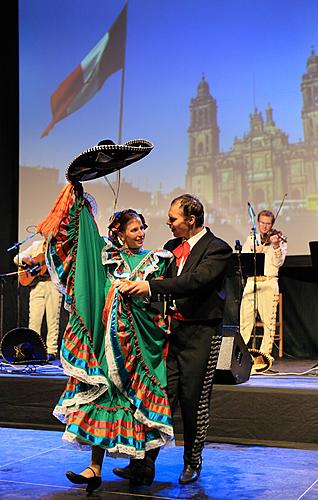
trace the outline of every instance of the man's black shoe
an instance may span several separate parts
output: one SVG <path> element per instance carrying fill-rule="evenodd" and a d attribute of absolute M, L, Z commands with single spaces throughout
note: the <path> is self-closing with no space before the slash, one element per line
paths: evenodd
<path fill-rule="evenodd" d="M 117 476 L 124 479 L 131 480 L 134 478 L 133 474 L 133 470 L 130 464 L 129 466 L 122 468 L 117 467 L 113 469 L 113 473 Z"/>
<path fill-rule="evenodd" d="M 182 484 L 188 484 L 194 482 L 199 478 L 201 470 L 201 467 L 194 469 L 189 465 L 186 465 L 183 470 L 179 477 L 179 483 Z"/>
<path fill-rule="evenodd" d="M 146 458 L 141 460 L 131 459 L 131 460 L 129 465 L 123 468 L 114 468 L 113 473 L 119 477 L 129 480 L 132 485 L 151 485 L 154 479 L 155 475 L 155 465 L 153 461 L 150 457 L 144 457 Z"/>
<path fill-rule="evenodd" d="M 52 353 L 48 353 L 48 357 L 47 358 L 49 362 L 55 361 L 56 359 L 56 355 Z"/>

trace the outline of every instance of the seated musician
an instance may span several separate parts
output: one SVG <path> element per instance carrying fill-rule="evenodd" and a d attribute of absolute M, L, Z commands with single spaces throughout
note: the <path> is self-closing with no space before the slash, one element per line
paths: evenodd
<path fill-rule="evenodd" d="M 276 318 L 279 293 L 278 276 L 279 268 L 283 265 L 287 252 L 287 242 L 280 232 L 272 229 L 275 221 L 275 216 L 270 210 L 263 210 L 257 215 L 258 227 L 258 232 L 255 236 L 255 252 L 265 254 L 264 275 L 255 277 L 256 281 L 256 293 L 254 293 L 254 277 L 248 277 L 243 293 L 240 310 L 240 332 L 246 344 L 248 344 L 253 330 L 255 319 L 255 312 L 257 311 L 264 325 L 262 342 L 260 348 L 261 353 L 263 353 L 273 362 L 272 352 L 276 327 Z M 254 233 L 252 232 L 243 245 L 242 252 L 254 252 Z M 257 364 L 257 357 L 254 362 Z"/>

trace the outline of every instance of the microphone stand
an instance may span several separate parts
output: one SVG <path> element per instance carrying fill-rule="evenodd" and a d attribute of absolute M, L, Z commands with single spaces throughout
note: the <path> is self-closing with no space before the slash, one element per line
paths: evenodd
<path fill-rule="evenodd" d="M 1 345 L 3 337 L 4 331 L 4 316 L 3 318 L 4 312 L 4 289 L 5 279 L 5 275 L 0 275 L 0 345 Z"/>
<path fill-rule="evenodd" d="M 16 243 L 6 250 L 8 252 L 10 252 L 14 250 L 18 249 L 18 252 L 16 253 L 19 253 L 20 247 L 22 244 L 31 239 L 37 234 L 39 234 L 40 233 L 36 232 L 27 237 L 23 240 L 19 242 Z"/>
<path fill-rule="evenodd" d="M 236 252 L 238 265 L 238 270 L 236 274 L 239 276 L 239 280 L 240 284 L 239 289 L 238 304 L 240 304 L 244 288 L 244 280 L 241 262 L 241 258 L 242 246 L 240 242 L 240 240 L 236 240 L 235 243 L 235 247 L 234 247 Z M 236 324 L 240 325 L 240 307 L 238 307 L 238 323 Z"/>
<path fill-rule="evenodd" d="M 0 274 L 0 347 L 1 349 L 3 339 L 4 337 L 4 286 L 7 278 L 14 275 L 18 274 L 18 272 L 10 272 L 12 273 L 8 273 Z M 3 367 L 2 359 L 3 357 L 1 352 L 0 359 L 0 366 L 1 372 Z"/>
<path fill-rule="evenodd" d="M 252 348 L 256 350 L 256 326 L 257 304 L 257 299 L 256 301 L 257 293 L 257 286 L 256 277 L 257 273 L 256 246 L 257 246 L 255 218 L 255 213 L 250 203 L 248 203 L 248 207 L 250 218 L 251 218 L 252 226 L 251 230 L 253 234 L 253 306 L 254 314 L 253 318 L 252 343 Z"/>
<path fill-rule="evenodd" d="M 17 328 L 21 327 L 20 326 L 21 320 L 21 305 L 20 290 L 19 273 L 17 273 L 17 299 L 16 297 L 17 303 L 16 301 L 17 307 Z M 9 252 L 17 250 L 18 260 L 18 266 L 20 262 L 19 253 L 20 255 L 20 246 L 24 243 L 33 238 L 39 232 L 36 232 L 27 237 L 23 240 L 14 244 L 9 248 L 8 247 L 7 252 Z"/>

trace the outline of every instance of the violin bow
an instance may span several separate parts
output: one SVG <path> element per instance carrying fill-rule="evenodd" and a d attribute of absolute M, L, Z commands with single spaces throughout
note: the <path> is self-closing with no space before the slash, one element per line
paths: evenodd
<path fill-rule="evenodd" d="M 274 214 L 275 220 L 275 224 L 278 217 L 284 203 L 287 196 L 287 193 L 285 193 L 278 209 L 276 213 L 277 214 Z M 268 242 L 269 238 L 269 237 L 267 234 L 264 245 L 265 244 Z"/>
<path fill-rule="evenodd" d="M 287 196 L 287 193 L 285 193 L 283 198 L 278 209 L 276 214 L 275 215 L 275 223 L 281 210 Z"/>

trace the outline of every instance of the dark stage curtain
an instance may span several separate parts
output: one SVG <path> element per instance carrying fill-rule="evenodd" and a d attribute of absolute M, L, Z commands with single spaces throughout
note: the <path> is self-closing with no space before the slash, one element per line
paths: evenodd
<path fill-rule="evenodd" d="M 0 272 L 4 273 L 14 269 L 14 264 L 12 262 L 12 256 L 5 250 L 18 240 L 18 211 L 19 177 L 19 77 L 18 26 L 18 2 L 14 0 L 10 2 L 7 2 L 6 7 L 5 21 L 6 29 L 1 31 L 2 61 L 2 90 L 0 100 L 0 118 L 1 122 L 0 131 L 0 147 L 2 159 L 0 189 L 1 194 L 0 199 L 1 221 L 0 244 Z"/>
<path fill-rule="evenodd" d="M 6 28 L 1 30 L 2 63 L 1 77 L 2 81 L 2 90 L 0 98 L 0 139 L 1 161 L 0 200 L 1 223 L 0 240 L 0 274 L 5 274 L 16 270 L 13 260 L 13 255 L 7 252 L 8 248 L 18 241 L 18 208 L 19 186 L 19 68 L 18 33 L 18 4 L 17 0 L 13 0 L 6 3 L 6 12 L 3 17 Z M 9 324 L 15 324 L 16 313 L 16 300 L 15 285 L 12 281 L 13 278 L 5 278 L 1 277 L 1 302 L 3 311 L 1 311 L 1 326 L 4 332 Z"/>
<path fill-rule="evenodd" d="M 298 358 L 318 358 L 318 270 L 309 266 L 307 267 L 290 267 L 282 268 L 280 276 L 280 289 L 283 294 L 284 336 L 284 352 Z"/>

